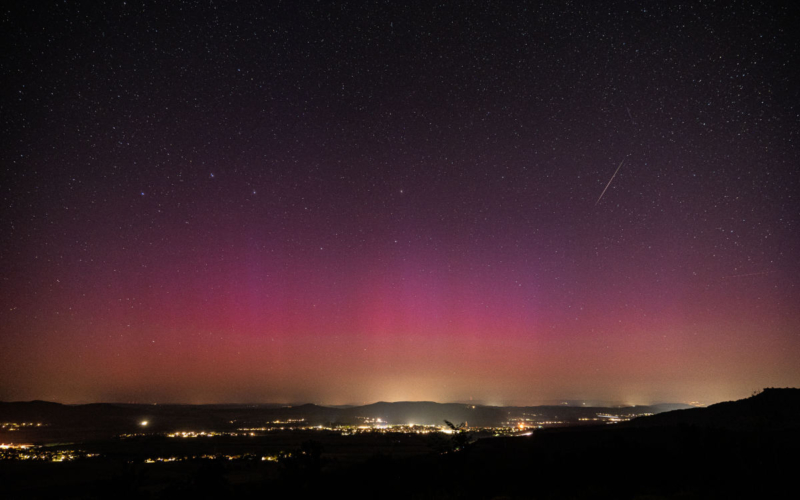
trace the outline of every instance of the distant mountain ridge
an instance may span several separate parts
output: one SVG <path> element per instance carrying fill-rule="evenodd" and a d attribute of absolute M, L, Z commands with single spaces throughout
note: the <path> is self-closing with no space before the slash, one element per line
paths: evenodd
<path fill-rule="evenodd" d="M 378 402 L 362 406 L 344 407 L 331 407 L 309 404 L 287 406 L 269 405 L 151 405 L 100 403 L 80 405 L 67 405 L 39 400 L 28 402 L 0 402 L 0 422 L 24 422 L 43 423 L 45 427 L 33 429 L 25 428 L 16 432 L 0 431 L 0 441 L 28 437 L 29 441 L 48 442 L 73 435 L 103 437 L 126 433 L 221 429 L 232 430 L 244 427 L 258 427 L 280 423 L 287 425 L 442 425 L 445 420 L 457 423 L 466 422 L 471 427 L 491 427 L 521 423 L 530 427 L 537 427 L 539 422 L 546 422 L 545 427 L 563 425 L 594 424 L 606 428 L 606 417 L 639 417 L 612 427 L 620 429 L 644 429 L 690 427 L 738 431 L 771 431 L 800 430 L 800 388 L 768 388 L 751 397 L 742 400 L 718 403 L 705 408 L 696 408 L 678 404 L 667 404 L 618 408 L 565 406 L 501 407 L 423 401 L 417 402 Z M 146 419 L 148 426 L 140 424 Z"/>
<path fill-rule="evenodd" d="M 306 425 L 408 425 L 442 425 L 445 419 L 457 423 L 466 422 L 471 427 L 498 427 L 514 422 L 525 422 L 525 426 L 535 426 L 539 422 L 561 422 L 565 424 L 578 424 L 582 418 L 587 419 L 595 418 L 599 414 L 610 414 L 628 416 L 662 412 L 668 409 L 689 407 L 675 404 L 616 408 L 569 406 L 503 407 L 472 405 L 460 403 L 410 402 L 379 402 L 355 407 L 330 407 L 311 404 L 285 406 L 269 405 L 153 405 L 102 403 L 71 405 L 42 401 L 25 402 L 0 402 L 0 422 L 32 422 L 47 424 L 55 434 L 56 429 L 89 429 L 100 434 L 140 432 L 146 427 L 148 432 L 194 429 L 228 429 L 240 427 L 256 427 L 275 422 L 301 422 Z M 149 423 L 145 426 L 140 423 L 144 421 Z"/>

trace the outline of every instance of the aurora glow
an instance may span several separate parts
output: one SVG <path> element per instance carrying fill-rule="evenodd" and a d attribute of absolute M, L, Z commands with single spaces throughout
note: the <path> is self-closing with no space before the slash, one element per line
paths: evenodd
<path fill-rule="evenodd" d="M 761 2 L 707 6 L 692 2 L 637 3 L 583 2 L 545 6 L 497 3 L 402 4 L 289 2 L 286 6 L 35 2 L 15 5 L 3 15 L 2 194 L 0 261 L 0 400 L 183 402 L 314 402 L 331 404 L 415 400 L 529 404 L 553 398 L 618 400 L 623 402 L 714 401 L 743 397 L 760 388 L 800 384 L 800 238 L 798 234 L 798 99 L 796 13 Z M 619 172 L 597 202 L 618 164 Z"/>

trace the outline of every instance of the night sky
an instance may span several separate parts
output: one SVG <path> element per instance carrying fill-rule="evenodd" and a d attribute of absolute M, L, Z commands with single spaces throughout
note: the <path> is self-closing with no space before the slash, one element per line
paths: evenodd
<path fill-rule="evenodd" d="M 528 404 L 560 398 L 627 402 L 710 402 L 745 397 L 766 386 L 800 386 L 800 124 L 799 17 L 789 2 L 545 2 L 544 6 L 510 2 L 214 2 L 20 2 L 2 9 L 0 123 L 0 400 L 44 399 L 65 402 L 309 402 L 337 404 L 406 400 L 477 401 L 492 404 Z"/>

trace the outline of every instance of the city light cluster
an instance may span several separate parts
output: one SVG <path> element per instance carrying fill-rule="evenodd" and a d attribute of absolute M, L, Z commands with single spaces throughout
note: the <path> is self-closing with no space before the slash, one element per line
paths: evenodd
<path fill-rule="evenodd" d="M 20 423 L 16 422 L 5 422 L 0 424 L 0 430 L 9 431 L 17 431 L 23 428 L 30 427 L 40 427 L 45 426 L 48 424 L 29 422 L 24 422 Z"/>
<path fill-rule="evenodd" d="M 86 458 L 99 457 L 98 453 L 90 453 L 80 450 L 73 450 L 51 449 L 40 446 L 36 446 L 27 444 L 0 444 L 0 460 L 29 461 L 68 462 Z"/>
<path fill-rule="evenodd" d="M 448 434 L 454 434 L 453 430 L 445 426 L 417 424 L 400 424 L 394 425 L 383 424 L 379 425 L 336 425 L 332 426 L 316 425 L 309 425 L 293 427 L 274 427 L 270 426 L 256 427 L 245 427 L 239 428 L 235 431 L 221 431 L 191 430 L 171 432 L 162 434 L 169 438 L 181 438 L 186 439 L 224 437 L 259 437 L 267 433 L 282 431 L 303 431 L 316 432 L 321 431 L 338 433 L 343 436 L 350 436 L 360 434 L 413 434 L 422 435 L 435 433 Z M 528 429 L 535 426 L 517 424 L 498 427 L 468 427 L 470 432 L 490 434 L 494 436 L 515 435 L 521 430 Z M 153 435 L 154 434 L 123 434 L 118 437 L 125 438 Z M 564 422 L 542 422 L 542 424 L 561 424 Z"/>
<path fill-rule="evenodd" d="M 230 461 L 245 460 L 268 461 L 277 461 L 278 459 L 277 455 L 261 455 L 247 454 L 208 454 L 185 456 L 176 456 L 149 458 L 145 459 L 144 463 L 148 464 L 176 462 L 198 460 L 223 460 Z"/>

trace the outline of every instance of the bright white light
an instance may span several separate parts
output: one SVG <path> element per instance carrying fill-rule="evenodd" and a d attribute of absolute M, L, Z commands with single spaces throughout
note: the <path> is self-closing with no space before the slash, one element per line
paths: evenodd
<path fill-rule="evenodd" d="M 144 420 L 140 422 L 140 425 L 144 427 L 145 426 L 147 426 L 149 422 L 146 420 Z"/>

